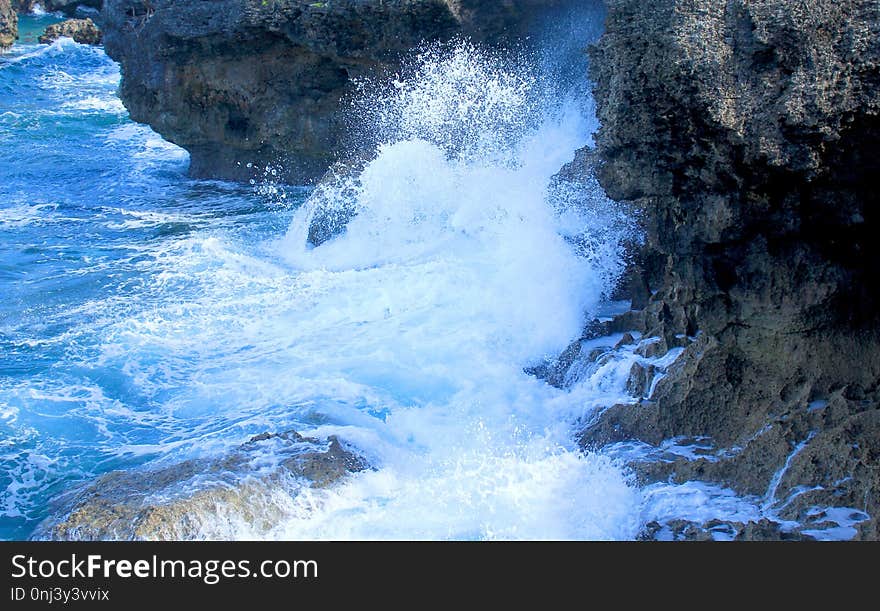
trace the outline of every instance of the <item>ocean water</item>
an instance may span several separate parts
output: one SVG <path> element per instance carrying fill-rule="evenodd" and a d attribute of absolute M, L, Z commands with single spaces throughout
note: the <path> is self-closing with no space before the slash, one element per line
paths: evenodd
<path fill-rule="evenodd" d="M 45 514 L 47 499 L 100 472 L 134 466 L 248 417 L 230 408 L 227 418 L 196 414 L 198 373 L 223 364 L 199 359 L 199 340 L 195 335 L 175 349 L 166 344 L 177 334 L 168 327 L 198 320 L 182 314 L 207 297 L 205 282 L 218 292 L 223 282 L 236 283 L 223 269 L 245 276 L 248 265 L 262 265 L 258 249 L 238 249 L 234 244 L 261 243 L 286 230 L 291 210 L 306 194 L 288 188 L 289 203 L 255 195 L 252 187 L 187 180 L 187 154 L 142 126 L 132 123 L 116 94 L 120 70 L 101 50 L 62 40 L 50 46 L 24 42 L 0 58 L 0 338 L 0 538 L 24 538 Z M 37 29 L 50 18 L 23 18 L 23 29 Z M 232 294 L 225 307 L 236 308 Z"/>
<path fill-rule="evenodd" d="M 588 94 L 546 68 L 561 64 L 542 57 L 501 58 L 465 43 L 421 51 L 393 83 L 365 83 L 351 110 L 354 124 L 377 145 L 375 158 L 351 181 L 312 198 L 313 190 L 265 181 L 244 185 L 187 179 L 187 154 L 129 118 L 116 94 L 120 69 L 102 51 L 65 40 L 44 47 L 25 40 L 0 61 L 0 539 L 26 539 L 49 514 L 49 500 L 113 469 L 142 469 L 226 452 L 259 433 L 291 430 L 319 438 L 336 434 L 367 458 L 372 468 L 324 491 L 301 485 L 278 490 L 271 527 L 206 515 L 199 538 L 354 539 L 632 539 L 649 520 L 676 517 L 753 519 L 761 515 L 760 503 L 702 483 L 637 489 L 617 454 L 582 453 L 573 440 L 579 424 L 603 407 L 629 400 L 625 380 L 637 356 L 631 348 L 573 375 L 571 388 L 558 390 L 523 371 L 564 350 L 590 319 L 621 307 L 606 300 L 623 264 L 620 240 L 632 237 L 630 222 L 598 191 L 558 183 L 552 178 L 597 129 Z M 342 235 L 316 248 L 307 244 L 308 225 L 320 207 L 352 207 L 358 212 Z M 653 362 L 661 373 L 679 354 L 675 352 Z"/>

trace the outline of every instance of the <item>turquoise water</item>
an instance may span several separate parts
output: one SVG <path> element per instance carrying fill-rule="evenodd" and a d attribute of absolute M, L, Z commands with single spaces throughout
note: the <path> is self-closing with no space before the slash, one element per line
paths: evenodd
<path fill-rule="evenodd" d="M 144 127 L 133 124 L 116 96 L 120 70 L 101 50 L 63 41 L 50 46 L 24 42 L 0 59 L 0 315 L 0 538 L 25 538 L 45 513 L 47 500 L 71 484 L 102 471 L 141 463 L 153 455 L 150 445 L 173 443 L 177 432 L 200 425 L 195 420 L 180 428 L 173 417 L 160 415 L 168 394 L 138 385 L 137 374 L 106 353 L 122 321 L 198 290 L 193 279 L 164 280 L 163 258 L 195 235 L 223 235 L 229 240 L 256 241 L 287 226 L 289 210 L 254 193 L 253 188 L 220 183 L 196 182 L 186 178 L 187 155 Z M 23 39 L 51 19 L 22 18 Z"/>
<path fill-rule="evenodd" d="M 40 15 L 35 14 L 29 15 L 19 15 L 18 30 L 19 44 L 26 45 L 33 45 L 37 44 L 39 36 L 42 35 L 48 25 L 59 22 L 66 18 L 60 13 L 45 13 Z"/>

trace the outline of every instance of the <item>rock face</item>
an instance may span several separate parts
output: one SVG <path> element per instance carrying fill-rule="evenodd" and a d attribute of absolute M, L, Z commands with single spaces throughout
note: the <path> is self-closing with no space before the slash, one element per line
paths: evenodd
<path fill-rule="evenodd" d="M 149 0 L 107 0 L 103 14 L 107 53 L 123 65 L 121 96 L 133 119 L 148 124 L 164 137 L 190 151 L 193 176 L 247 180 L 270 164 L 281 170 L 286 180 L 303 183 L 319 179 L 340 153 L 353 145 L 346 141 L 345 99 L 352 91 L 352 79 L 396 69 L 403 54 L 423 41 L 444 40 L 461 34 L 492 42 L 519 35 L 539 10 L 559 4 L 564 0 L 515 0 L 484 2 L 476 0 L 339 0 L 320 3 L 301 0 Z"/>
<path fill-rule="evenodd" d="M 68 540 L 179 540 L 209 538 L 233 538 L 236 533 L 215 530 L 220 527 L 243 523 L 255 534 L 264 533 L 276 525 L 283 516 L 286 505 L 301 485 L 324 489 L 350 474 L 368 468 L 364 460 L 343 447 L 339 439 L 332 437 L 324 441 L 304 437 L 293 431 L 284 433 L 259 435 L 225 456 L 213 459 L 196 459 L 149 471 L 116 471 L 101 476 L 91 484 L 56 501 L 55 515 L 40 526 L 34 535 L 35 539 Z"/>
<path fill-rule="evenodd" d="M 76 42 L 82 44 L 97 45 L 101 43 L 102 37 L 102 33 L 91 19 L 71 19 L 58 23 L 49 25 L 46 29 L 43 35 L 39 36 L 39 42 L 43 44 L 49 44 L 62 37 L 72 38 Z"/>
<path fill-rule="evenodd" d="M 827 508 L 846 507 L 859 514 L 858 537 L 880 538 L 880 289 L 875 272 L 880 268 L 880 192 L 876 187 L 880 157 L 880 4 L 873 0 L 610 0 L 606 33 L 591 54 L 601 128 L 597 136 L 598 178 L 610 196 L 640 212 L 646 234 L 639 285 L 650 287 L 650 303 L 610 325 L 660 339 L 662 350 L 685 342 L 686 349 L 648 399 L 607 409 L 583 434 L 583 445 L 593 447 L 633 438 L 655 445 L 675 437 L 710 438 L 718 451 L 710 459 L 677 460 L 636 467 L 644 481 L 706 479 L 764 499 L 768 511 L 780 519 L 831 524 Z"/>
<path fill-rule="evenodd" d="M 13 44 L 17 38 L 18 33 L 17 24 L 17 16 L 10 3 L 10 0 L 0 0 L 0 52 Z"/>

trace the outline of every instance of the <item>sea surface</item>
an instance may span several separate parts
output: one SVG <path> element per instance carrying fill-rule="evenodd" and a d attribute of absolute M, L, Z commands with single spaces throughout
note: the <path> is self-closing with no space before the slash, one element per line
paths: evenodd
<path fill-rule="evenodd" d="M 589 321 L 627 308 L 607 299 L 623 267 L 621 240 L 632 238 L 632 224 L 596 189 L 561 184 L 552 178 L 591 138 L 596 126 L 587 92 L 562 90 L 545 57 L 501 58 L 463 42 L 414 54 L 408 70 L 389 88 L 365 82 L 351 113 L 375 142 L 375 156 L 350 189 L 328 190 L 310 200 L 313 188 L 278 184 L 271 171 L 250 186 L 189 179 L 187 153 L 131 119 L 117 96 L 120 68 L 100 49 L 64 40 L 40 46 L 32 38 L 53 16 L 22 18 L 23 38 L 0 62 L 0 539 L 26 539 L 51 512 L 50 500 L 112 470 L 147 469 L 196 457 L 221 455 L 257 434 L 293 430 L 319 439 L 336 434 L 368 460 L 372 468 L 324 491 L 303 486 L 282 491 L 283 516 L 269 526 L 206 516 L 196 537 L 300 539 L 633 539 L 649 520 L 675 517 L 754 519 L 761 513 L 757 503 L 702 483 L 639 489 L 620 461 L 609 455 L 581 452 L 574 440 L 578 427 L 603 407 L 630 400 L 625 382 L 636 356 L 630 348 L 596 366 L 584 366 L 563 391 L 525 372 L 564 350 Z M 353 205 L 358 212 L 343 234 L 315 249 L 306 240 L 318 199 L 322 206 Z M 655 363 L 661 370 L 679 355 L 674 351 Z"/>

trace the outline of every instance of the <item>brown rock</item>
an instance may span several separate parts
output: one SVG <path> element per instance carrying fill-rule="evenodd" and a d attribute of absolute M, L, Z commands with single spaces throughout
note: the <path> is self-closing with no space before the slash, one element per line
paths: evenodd
<path fill-rule="evenodd" d="M 367 469 L 366 461 L 343 447 L 338 437 L 331 437 L 325 442 L 303 437 L 294 431 L 280 434 L 266 433 L 255 437 L 232 452 L 219 458 L 190 460 L 153 470 L 116 471 L 103 475 L 87 486 L 56 500 L 57 510 L 36 531 L 34 538 L 58 540 L 176 540 L 209 537 L 230 538 L 236 533 L 221 528 L 243 521 L 255 532 L 267 532 L 284 516 L 284 499 L 296 494 L 303 482 L 315 488 L 327 488 L 349 474 Z M 260 469 L 253 466 L 258 458 Z M 266 466 L 274 460 L 274 466 Z"/>
<path fill-rule="evenodd" d="M 632 396 L 639 399 L 646 398 L 655 374 L 655 368 L 652 366 L 645 366 L 639 363 L 634 363 L 631 369 L 626 388 L 628 393 Z"/>
<path fill-rule="evenodd" d="M 102 33 L 90 18 L 83 19 L 69 19 L 62 22 L 49 25 L 43 34 L 38 39 L 41 44 L 49 44 L 62 37 L 72 38 L 76 42 L 82 44 L 97 45 L 101 43 L 102 39 Z"/>
<path fill-rule="evenodd" d="M 13 44 L 18 37 L 17 19 L 17 15 L 12 6 L 9 0 L 0 0 L 0 52 Z"/>

